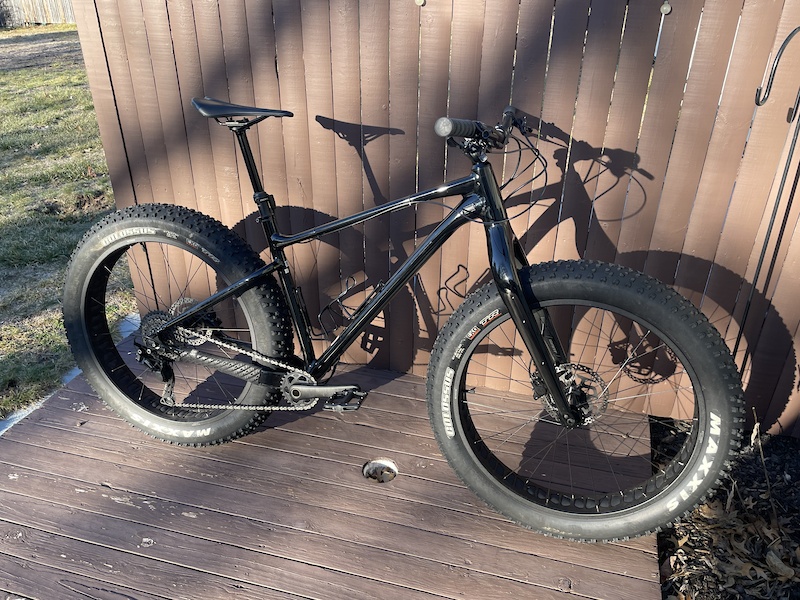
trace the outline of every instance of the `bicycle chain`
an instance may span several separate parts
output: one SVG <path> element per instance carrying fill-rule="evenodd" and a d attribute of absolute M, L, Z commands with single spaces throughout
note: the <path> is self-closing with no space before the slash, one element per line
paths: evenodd
<path fill-rule="evenodd" d="M 263 411 L 281 411 L 285 412 L 306 411 L 312 409 L 320 399 L 316 398 L 306 404 L 295 406 L 232 405 L 183 403 L 178 404 L 174 401 L 173 392 L 174 380 L 166 383 L 161 402 L 170 407 L 203 410 L 240 410 Z M 227 343 L 199 331 L 178 327 L 177 330 L 184 335 L 190 335 L 194 338 L 200 338 L 204 341 L 243 354 L 260 363 L 265 363 L 269 366 L 274 366 L 286 371 L 285 375 L 298 374 L 307 378 L 312 385 L 317 383 L 314 377 L 306 371 L 272 358 L 260 354 L 254 351 L 249 351 L 232 344 Z M 167 395 L 172 398 L 168 399 Z"/>

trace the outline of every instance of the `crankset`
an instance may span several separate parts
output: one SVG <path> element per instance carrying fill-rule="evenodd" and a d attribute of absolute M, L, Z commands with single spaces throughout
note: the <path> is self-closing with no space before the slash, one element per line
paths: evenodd
<path fill-rule="evenodd" d="M 313 384 L 290 384 L 284 394 L 289 403 L 285 405 L 260 405 L 180 403 L 176 402 L 172 393 L 174 385 L 174 379 L 165 380 L 165 389 L 161 399 L 161 403 L 168 406 L 177 408 L 207 411 L 216 410 L 246 410 L 270 412 L 275 411 L 306 411 L 312 409 L 321 399 L 325 400 L 323 409 L 337 412 L 352 411 L 360 408 L 367 394 L 355 385 L 333 386 Z"/>
<path fill-rule="evenodd" d="M 358 410 L 367 394 L 355 385 L 333 386 L 310 384 L 292 384 L 288 391 L 291 402 L 310 401 L 325 398 L 324 409 L 338 412 Z"/>

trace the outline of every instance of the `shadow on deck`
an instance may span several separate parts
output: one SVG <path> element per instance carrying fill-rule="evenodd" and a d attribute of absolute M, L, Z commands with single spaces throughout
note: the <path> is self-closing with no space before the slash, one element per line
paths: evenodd
<path fill-rule="evenodd" d="M 126 425 L 102 405 L 80 376 L 0 437 L 0 590 L 16 597 L 121 599 L 308 598 L 324 600 L 455 598 L 476 599 L 514 598 L 553 599 L 575 594 L 586 598 L 660 600 L 655 536 L 617 544 L 585 545 L 546 538 L 512 524 L 489 509 L 459 482 L 439 453 L 428 424 L 423 379 L 363 368 L 348 373 L 348 380 L 371 392 L 361 410 L 351 413 L 273 414 L 261 430 L 236 442 L 212 448 L 186 449 L 154 441 Z M 391 483 L 379 484 L 362 477 L 361 467 L 369 459 L 386 456 L 397 462 L 401 474 Z"/>

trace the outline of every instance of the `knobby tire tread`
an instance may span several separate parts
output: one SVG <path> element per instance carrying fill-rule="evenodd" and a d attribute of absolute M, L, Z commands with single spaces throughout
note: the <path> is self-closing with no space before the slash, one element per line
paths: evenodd
<path fill-rule="evenodd" d="M 70 266 L 80 270 L 83 262 L 93 260 L 98 254 L 97 241 L 118 226 L 135 223 L 181 229 L 203 248 L 215 248 L 225 265 L 219 269 L 237 278 L 249 275 L 264 264 L 258 255 L 237 235 L 218 221 L 204 214 L 185 207 L 161 204 L 145 204 L 126 208 L 107 216 L 88 230 L 72 254 Z M 262 329 L 270 335 L 271 356 L 286 358 L 293 354 L 293 340 L 291 319 L 277 283 L 271 277 L 266 283 L 253 288 L 247 301 L 251 304 L 252 318 L 260 324 L 254 324 L 254 329 Z M 200 441 L 171 438 L 133 423 L 124 412 L 111 405 L 113 409 L 132 425 L 152 437 L 175 445 L 197 447 L 221 444 L 247 435 L 259 426 L 269 415 L 269 411 L 238 411 L 238 426 L 232 430 L 226 429 L 214 438 Z M 80 307 L 74 305 L 77 293 L 66 290 L 64 303 L 65 321 L 73 349 L 85 345 L 86 341 L 78 339 L 80 325 L 69 320 L 79 318 Z M 103 397 L 102 386 L 93 381 L 92 373 L 86 373 L 91 386 Z"/>
<path fill-rule="evenodd" d="M 609 529 L 595 535 L 575 534 L 571 531 L 543 528 L 507 514 L 490 499 L 482 498 L 485 502 L 520 525 L 552 537 L 585 542 L 604 542 L 624 540 L 654 533 L 676 522 L 702 504 L 716 488 L 720 486 L 730 469 L 732 456 L 741 443 L 741 428 L 744 421 L 744 404 L 739 375 L 728 348 L 721 336 L 700 311 L 674 290 L 639 272 L 617 265 L 582 260 L 578 261 L 560 261 L 538 264 L 528 269 L 523 280 L 523 286 L 535 287 L 547 281 L 560 280 L 566 285 L 580 285 L 585 281 L 598 281 L 611 290 L 632 290 L 642 298 L 643 306 L 657 303 L 667 308 L 673 318 L 683 323 L 694 332 L 696 341 L 704 346 L 709 356 L 713 357 L 718 376 L 728 389 L 724 427 L 731 427 L 727 446 L 723 448 L 724 458 L 712 482 L 706 481 L 702 495 L 683 505 L 669 519 L 635 531 L 616 532 Z M 465 323 L 475 323 L 487 314 L 486 304 L 499 299 L 494 283 L 489 283 L 469 295 L 441 330 L 432 351 L 426 386 L 429 416 L 438 444 L 447 457 L 447 437 L 443 432 L 439 395 L 442 389 L 442 373 L 449 360 L 446 352 L 452 352 L 454 343 L 465 329 Z M 471 477 L 465 477 L 461 470 L 452 465 L 462 482 L 480 497 L 481 491 Z"/>

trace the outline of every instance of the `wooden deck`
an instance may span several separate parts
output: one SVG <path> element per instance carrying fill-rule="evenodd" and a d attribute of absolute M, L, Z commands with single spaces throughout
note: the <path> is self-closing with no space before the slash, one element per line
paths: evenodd
<path fill-rule="evenodd" d="M 213 448 L 186 449 L 157 442 L 132 429 L 104 407 L 80 376 L 0 437 L 0 591 L 15 598 L 118 600 L 122 599 L 309 598 L 324 600 L 456 598 L 475 599 L 547 599 L 568 597 L 644 600 L 661 598 L 654 536 L 620 544 L 588 545 L 548 539 L 510 523 L 487 508 L 457 480 L 439 454 L 427 421 L 422 379 L 360 368 L 346 377 L 371 391 L 362 410 L 341 415 L 321 411 L 303 415 L 273 414 L 261 430 L 237 442 Z M 400 466 L 400 474 L 392 483 L 379 484 L 362 477 L 360 468 L 368 459 L 389 456 Z"/>

